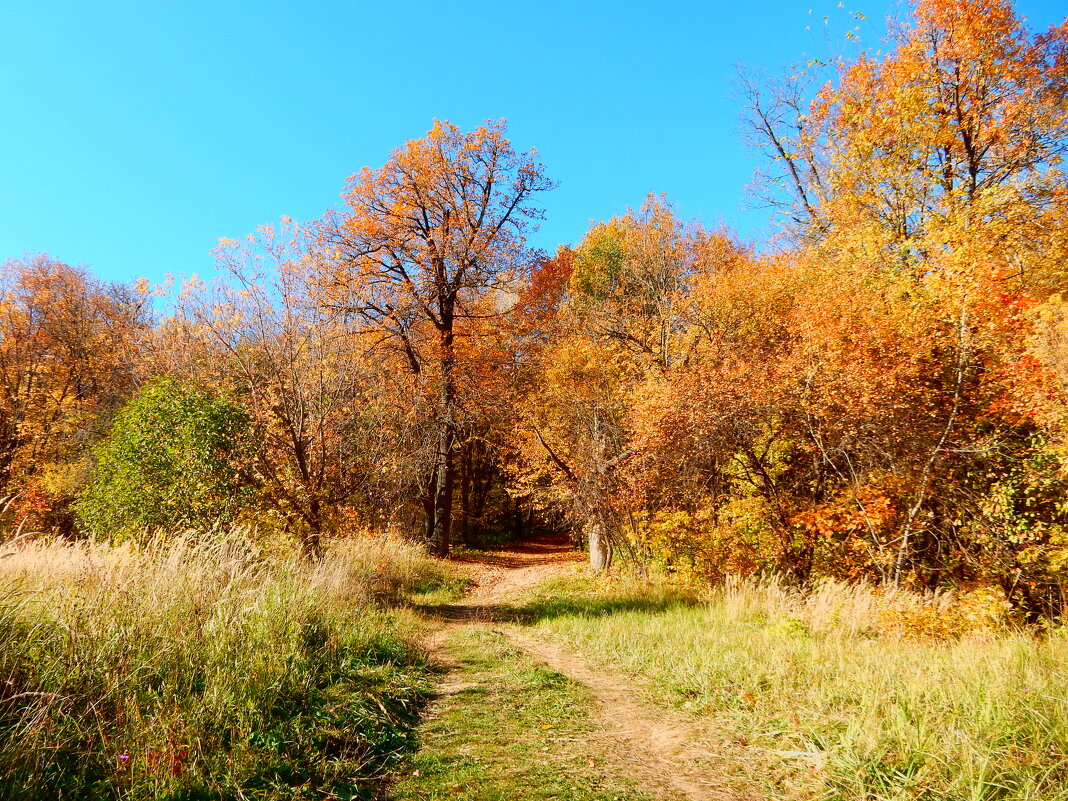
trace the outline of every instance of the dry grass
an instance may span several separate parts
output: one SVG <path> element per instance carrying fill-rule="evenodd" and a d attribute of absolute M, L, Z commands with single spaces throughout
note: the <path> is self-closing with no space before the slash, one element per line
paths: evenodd
<path fill-rule="evenodd" d="M 404 622 L 384 607 L 406 593 L 449 584 L 450 576 L 417 547 L 392 538 L 338 542 L 323 562 L 311 568 L 294 557 L 267 557 L 239 532 L 227 536 L 158 538 L 145 547 L 26 542 L 0 551 L 0 798 L 243 798 L 360 797 L 370 794 L 376 779 L 407 744 L 408 731 L 424 692 L 423 658 Z"/>
<path fill-rule="evenodd" d="M 541 627 L 593 656 L 647 679 L 659 694 L 695 715 L 714 716 L 726 732 L 752 755 L 755 767 L 778 763 L 783 769 L 764 777 L 769 797 L 817 799 L 929 799 L 933 801 L 1062 801 L 1068 797 L 1068 631 L 1035 632 L 1012 628 L 997 594 L 982 589 L 963 595 L 923 595 L 830 583 L 804 594 L 771 582 L 731 581 L 701 599 L 674 592 L 670 584 L 624 582 L 585 584 L 573 580 L 545 590 L 531 608 L 541 611 Z"/>

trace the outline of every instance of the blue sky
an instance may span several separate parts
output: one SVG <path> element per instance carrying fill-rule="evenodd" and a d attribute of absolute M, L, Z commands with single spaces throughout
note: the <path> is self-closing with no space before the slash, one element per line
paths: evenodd
<path fill-rule="evenodd" d="M 733 85 L 736 64 L 776 71 L 807 54 L 828 55 L 836 49 L 851 9 L 869 18 L 861 32 L 869 49 L 878 49 L 885 15 L 901 6 L 882 3 L 766 0 L 744 3 L 666 2 L 372 2 L 325 0 L 286 2 L 100 0 L 90 3 L 0 0 L 0 260 L 39 250 L 112 279 L 212 272 L 211 248 L 220 237 L 237 237 L 282 215 L 310 220 L 337 203 L 346 177 L 365 165 L 379 166 L 402 141 L 423 135 L 435 117 L 469 128 L 486 119 L 506 118 L 516 147 L 536 147 L 557 188 L 543 198 L 548 218 L 534 242 L 547 249 L 579 239 L 589 224 L 640 204 L 648 192 L 665 192 L 684 216 L 725 224 L 754 240 L 768 231 L 765 213 L 742 208 L 755 162 L 740 141 Z M 1064 18 L 1063 0 L 1026 0 L 1017 7 L 1037 29 Z"/>

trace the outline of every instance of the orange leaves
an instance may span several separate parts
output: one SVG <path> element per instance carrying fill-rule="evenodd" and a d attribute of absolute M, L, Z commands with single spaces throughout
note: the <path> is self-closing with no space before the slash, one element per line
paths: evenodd
<path fill-rule="evenodd" d="M 1057 167 L 1068 142 L 1068 112 L 1064 84 L 1053 67 L 1065 48 L 1065 30 L 1052 30 L 1039 38 L 1030 36 L 1006 0 L 926 0 L 917 5 L 910 25 L 904 28 L 897 47 L 880 61 L 862 60 L 844 67 L 837 83 L 825 86 L 812 109 L 811 120 L 825 149 L 825 162 L 817 181 L 829 191 L 822 211 L 836 239 L 854 249 L 870 242 L 890 265 L 896 260 L 918 277 L 944 268 L 945 255 L 977 280 L 993 274 L 1013 275 L 1012 262 L 1042 260 L 1021 241 L 1041 228 L 1034 223 L 1059 204 L 1051 190 L 1059 181 Z M 986 251 L 978 261 L 965 251 L 977 245 Z M 1042 282 L 1037 271 L 1026 280 Z"/>
<path fill-rule="evenodd" d="M 466 134 L 447 122 L 436 122 L 426 136 L 396 149 L 384 166 L 376 170 L 365 168 L 349 179 L 345 194 L 347 210 L 329 216 L 318 224 L 319 236 L 330 264 L 323 282 L 325 290 L 366 318 L 370 324 L 403 339 L 405 323 L 418 317 L 442 331 L 451 328 L 453 318 L 488 291 L 505 288 L 525 267 L 527 252 L 523 235 L 528 221 L 541 215 L 530 203 L 534 194 L 551 187 L 531 153 L 517 153 L 505 137 L 504 122 L 491 122 Z"/>
<path fill-rule="evenodd" d="M 1009 0 L 921 0 L 896 35 L 895 47 L 885 56 L 843 62 L 810 104 L 798 79 L 775 86 L 748 82 L 745 87 L 755 139 L 776 162 L 779 183 L 793 189 L 795 202 L 787 207 L 798 238 L 796 251 L 785 255 L 796 303 L 781 316 L 782 352 L 774 374 L 759 366 L 752 371 L 767 387 L 763 418 L 779 427 L 785 438 L 811 446 L 793 449 L 787 471 L 758 473 L 755 488 L 779 498 L 786 517 L 817 537 L 854 527 L 856 520 L 835 510 L 835 497 L 860 498 L 875 476 L 894 474 L 896 485 L 884 487 L 901 519 L 891 523 L 899 536 L 873 525 L 860 543 L 875 550 L 871 563 L 883 570 L 892 545 L 897 575 L 913 560 L 931 570 L 955 547 L 969 552 L 952 558 L 981 561 L 982 537 L 960 531 L 971 518 L 977 532 L 996 529 L 978 499 L 995 489 L 1014 460 L 1034 459 L 1036 473 L 1047 476 L 1049 449 L 1032 441 L 1038 421 L 1055 437 L 1063 412 L 1050 400 L 1061 332 L 1056 302 L 1039 315 L 1029 310 L 1064 286 L 1068 208 L 1063 159 L 1068 149 L 1068 86 L 1065 82 L 1068 23 L 1035 37 L 1015 15 Z M 761 366 L 756 349 L 726 349 L 727 358 Z M 724 315 L 707 327 L 724 337 Z M 1042 333 L 1027 339 L 1035 322 Z M 1047 368 L 1035 371 L 1035 355 Z"/>
<path fill-rule="evenodd" d="M 527 220 L 541 216 L 530 203 L 532 194 L 552 187 L 531 153 L 516 153 L 504 135 L 504 122 L 491 122 L 466 134 L 450 123 L 436 122 L 427 136 L 398 148 L 380 170 L 365 169 L 350 178 L 344 196 L 350 211 L 327 221 L 324 236 L 342 249 L 344 261 L 356 269 L 373 268 L 409 292 L 420 296 L 434 289 L 436 281 L 457 282 L 457 287 L 483 285 L 489 277 L 508 268 L 523 245 L 522 235 Z"/>
<path fill-rule="evenodd" d="M 144 324 L 142 313 L 147 300 L 143 288 L 105 287 L 82 271 L 40 256 L 28 261 L 9 261 L 0 267 L 0 494 L 6 495 L 25 487 L 24 502 L 41 495 L 42 487 L 33 483 L 31 478 L 76 456 L 79 437 L 90 427 L 104 404 L 128 391 L 134 380 L 135 341 Z M 52 495 L 38 515 L 57 503 Z M 55 492 L 67 501 L 71 487 Z M 58 522 L 38 520 L 43 526 Z"/>
<path fill-rule="evenodd" d="M 823 538 L 845 537 L 859 534 L 866 537 L 871 532 L 886 534 L 893 524 L 897 509 L 893 499 L 872 488 L 865 488 L 855 496 L 849 495 L 833 503 L 829 503 L 799 512 L 790 519 L 792 523 L 803 527 Z"/>

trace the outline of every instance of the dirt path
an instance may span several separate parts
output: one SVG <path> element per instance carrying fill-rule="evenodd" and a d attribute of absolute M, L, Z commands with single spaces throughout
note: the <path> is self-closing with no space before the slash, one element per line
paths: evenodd
<path fill-rule="evenodd" d="M 593 664 L 564 645 L 535 636 L 531 631 L 508 621 L 507 607 L 535 586 L 553 576 L 573 569 L 581 556 L 562 543 L 545 542 L 529 544 L 507 552 L 459 560 L 476 584 L 463 602 L 441 610 L 449 628 L 460 626 L 491 626 L 538 663 L 586 687 L 596 701 L 596 730 L 591 738 L 590 749 L 610 758 L 654 798 L 700 801 L 750 801 L 755 796 L 740 796 L 724 789 L 713 777 L 729 772 L 725 757 L 716 753 L 714 731 L 648 700 L 642 690 L 623 674 Z M 443 635 L 431 643 L 446 667 L 450 659 Z M 440 691 L 444 694 L 456 692 L 467 686 L 446 676 Z"/>

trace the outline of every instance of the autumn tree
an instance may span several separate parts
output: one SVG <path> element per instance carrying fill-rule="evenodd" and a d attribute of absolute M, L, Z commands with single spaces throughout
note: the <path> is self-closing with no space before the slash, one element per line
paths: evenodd
<path fill-rule="evenodd" d="M 542 213 L 531 204 L 535 194 L 551 187 L 533 153 L 517 153 L 505 136 L 504 122 L 489 123 L 466 133 L 448 123 L 437 122 L 427 135 L 398 148 L 382 168 L 361 170 L 348 181 L 344 209 L 323 219 L 321 237 L 331 261 L 323 279 L 324 300 L 362 322 L 370 335 L 384 338 L 403 357 L 407 370 L 434 394 L 435 456 L 425 484 L 427 541 L 434 553 L 448 554 L 453 513 L 454 469 L 461 410 L 458 386 L 456 339 L 474 318 L 495 313 L 508 302 L 508 292 L 533 262 L 523 234 Z"/>
<path fill-rule="evenodd" d="M 317 238 L 304 227 L 285 219 L 279 226 L 263 226 L 245 240 L 223 240 L 216 253 L 221 272 L 219 282 L 189 289 L 179 303 L 179 314 L 168 324 L 170 371 L 218 387 L 243 404 L 260 446 L 249 470 L 263 511 L 279 520 L 298 539 L 306 556 L 318 558 L 324 536 L 347 522 L 384 527 L 393 521 L 404 496 L 415 491 L 410 476 L 419 472 L 428 458 L 421 443 L 431 433 L 419 431 L 419 399 L 394 378 L 404 373 L 380 354 L 361 351 L 343 315 L 319 303 L 316 293 L 321 261 Z"/>
<path fill-rule="evenodd" d="M 821 284 L 812 302 L 798 307 L 792 356 L 805 380 L 802 402 L 813 448 L 858 510 L 867 498 L 883 497 L 882 534 L 864 520 L 881 574 L 899 582 L 910 574 L 932 583 L 947 575 L 992 570 L 984 554 L 1005 529 L 987 511 L 1005 488 L 1013 459 L 1024 459 L 1036 422 L 1016 399 L 1027 380 L 1015 366 L 1024 354 L 1028 307 L 1063 284 L 1065 188 L 1062 161 L 1068 141 L 1068 109 L 1064 78 L 1068 23 L 1033 36 L 1004 0 L 921 0 L 893 33 L 893 46 L 885 55 L 837 61 L 832 79 L 813 95 L 807 94 L 798 74 L 774 90 L 752 82 L 746 86 L 752 135 L 773 159 L 781 185 L 794 195 L 790 214 L 799 236 L 794 258 Z M 805 518 L 817 528 L 846 513 L 812 513 Z"/>
<path fill-rule="evenodd" d="M 629 518 L 628 499 L 622 496 L 620 470 L 633 451 L 630 441 L 630 410 L 643 383 L 659 380 L 686 357 L 680 313 L 703 248 L 718 238 L 693 225 L 681 222 L 665 199 L 650 196 L 640 208 L 592 226 L 575 249 L 562 249 L 555 259 L 557 270 L 566 271 L 567 290 L 553 315 L 552 340 L 538 352 L 537 379 L 531 385 L 527 399 L 526 436 L 520 440 L 526 469 L 523 480 L 566 509 L 588 543 L 591 565 L 598 570 L 609 565 L 614 548 L 629 548 L 622 523 Z"/>
<path fill-rule="evenodd" d="M 592 340 L 570 336 L 546 350 L 533 394 L 529 418 L 523 422 L 525 467 L 520 479 L 540 494 L 543 503 L 552 504 L 563 511 L 587 543 L 591 567 L 598 571 L 607 567 L 619 542 L 613 502 L 620 462 L 626 456 L 627 442 L 625 423 L 630 383 L 626 365 L 620 363 L 619 354 Z"/>
<path fill-rule="evenodd" d="M 638 529 L 644 544 L 662 556 L 714 578 L 729 570 L 775 569 L 796 574 L 805 560 L 790 520 L 803 500 L 811 475 L 798 458 L 797 385 L 790 359 L 794 343 L 788 324 L 802 287 L 791 286 L 798 276 L 784 270 L 781 262 L 755 259 L 729 240 L 709 240 L 697 261 L 679 317 L 678 349 L 683 355 L 665 375 L 647 378 L 637 395 L 629 420 L 634 454 L 626 470 L 632 506 L 644 514 Z"/>
<path fill-rule="evenodd" d="M 1007 2 L 995 0 L 955 3 L 928 0 L 917 4 L 912 21 L 903 27 L 895 50 L 879 62 L 863 58 L 845 67 L 837 85 L 823 89 L 813 107 L 813 123 L 835 133 L 834 146 L 827 158 L 829 246 L 842 248 L 857 260 L 910 275 L 919 286 L 911 296 L 932 298 L 928 313 L 941 320 L 942 357 L 930 366 L 943 378 L 938 424 L 930 432 L 903 517 L 894 575 L 899 580 L 911 557 L 931 537 L 932 491 L 936 475 L 946 476 L 965 454 L 1008 449 L 1019 428 L 1003 417 L 999 425 L 985 412 L 993 402 L 1005 406 L 1006 368 L 1021 353 L 1021 309 L 1063 281 L 1063 240 L 1051 232 L 1061 227 L 1067 208 L 1061 161 L 1068 146 L 1068 99 L 1064 79 L 1068 23 L 1033 37 Z"/>
<path fill-rule="evenodd" d="M 795 200 L 790 215 L 815 234 L 839 231 L 841 243 L 848 227 L 855 249 L 881 254 L 906 265 L 933 255 L 940 240 L 952 245 L 970 230 L 997 231 L 994 242 L 1003 252 L 1005 272 L 1030 285 L 1041 277 L 1043 253 L 1023 247 L 1024 241 L 1063 216 L 1062 161 L 1068 143 L 1068 108 L 1064 78 L 1068 22 L 1037 35 L 1028 31 L 1007 0 L 920 0 L 906 20 L 893 26 L 891 49 L 884 56 L 835 61 L 826 85 L 812 87 L 818 76 L 801 69 L 776 82 L 742 76 L 749 139 L 770 158 L 770 183 Z"/>
<path fill-rule="evenodd" d="M 100 283 L 83 270 L 40 256 L 24 260 L 12 260 L 0 266 L 0 494 L 15 498 L 22 520 L 69 529 L 71 521 L 63 511 L 80 481 L 77 458 L 91 439 L 100 416 L 116 408 L 132 390 L 135 383 L 136 344 L 147 327 L 147 298 L 130 287 Z"/>

